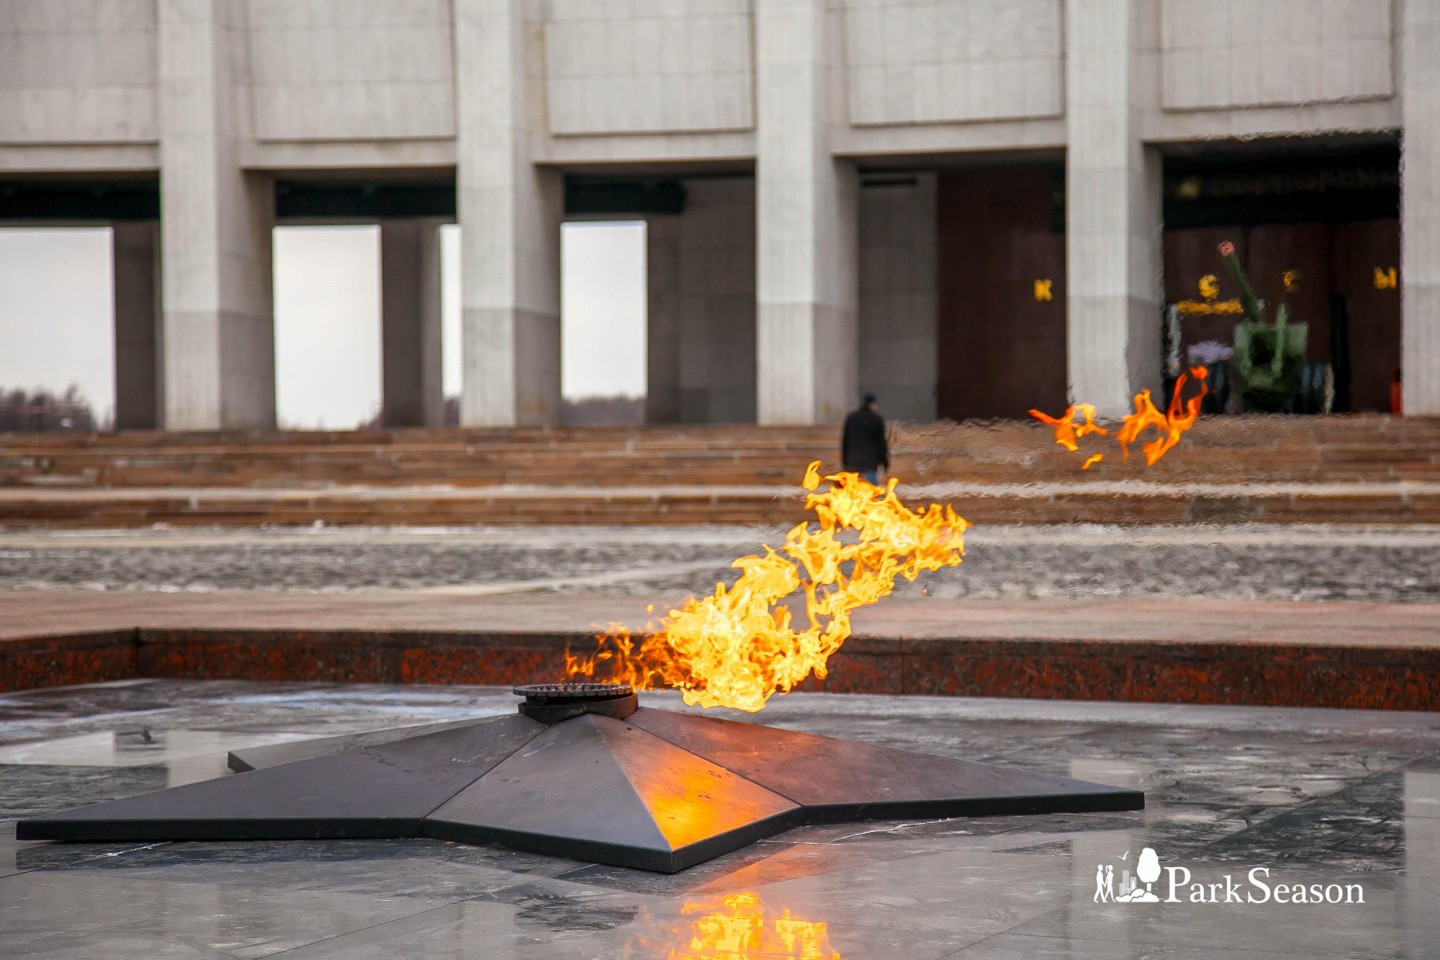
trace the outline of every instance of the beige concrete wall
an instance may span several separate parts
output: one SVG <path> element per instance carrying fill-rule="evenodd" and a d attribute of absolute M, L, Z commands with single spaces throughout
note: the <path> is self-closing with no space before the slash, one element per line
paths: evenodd
<path fill-rule="evenodd" d="M 247 0 L 249 78 L 255 137 L 260 141 L 443 138 L 454 137 L 453 65 L 450 2 L 441 0 Z"/>
<path fill-rule="evenodd" d="M 1063 111 L 1063 37 L 1061 0 L 842 0 L 850 121 L 858 125 L 918 124 L 1059 116 Z"/>
<path fill-rule="evenodd" d="M 1406 131 L 1403 142 L 1402 181 L 1402 234 L 1401 238 L 1403 407 L 1406 414 L 1440 415 L 1440 5 L 1420 0 L 1409 0 L 1405 8 L 1403 74 Z"/>
<path fill-rule="evenodd" d="M 155 0 L 8 0 L 0 5 L 0 144 L 154 142 L 158 137 L 156 88 L 157 78 Z"/>
<path fill-rule="evenodd" d="M 859 390 L 878 394 L 880 410 L 888 418 L 923 421 L 936 418 L 936 228 L 936 177 L 928 174 L 861 187 L 859 194 Z"/>
<path fill-rule="evenodd" d="M 677 131 L 747 130 L 754 126 L 750 0 L 585 0 L 551 0 L 543 31 L 550 132 L 561 135 Z"/>
<path fill-rule="evenodd" d="M 678 225 L 679 309 L 679 421 L 684 422 L 754 422 L 756 418 L 756 262 L 755 183 L 748 178 L 691 180 L 686 182 L 687 203 Z"/>
<path fill-rule="evenodd" d="M 1163 108 L 1169 110 L 1217 109 L 1325 103 L 1388 98 L 1394 95 L 1394 33 L 1389 0 L 1208 0 L 1161 0 L 1160 33 Z"/>
<path fill-rule="evenodd" d="M 878 271 L 874 262 L 922 255 L 882 225 L 890 215 L 915 225 L 919 206 L 858 199 L 856 169 L 931 166 L 926 157 L 1039 149 L 1065 152 L 1069 169 L 1069 362 L 1073 388 L 1115 410 L 1151 369 L 1159 223 L 1159 144 L 1404 129 L 1406 389 L 1411 410 L 1436 411 L 1435 303 L 1433 71 L 1440 58 L 1431 17 L 1437 0 L 0 0 L 0 173 L 161 171 L 168 416 L 195 426 L 265 424 L 271 417 L 268 230 L 271 172 L 454 168 L 464 238 L 465 423 L 554 423 L 559 411 L 558 237 L 564 172 L 604 169 L 693 178 L 698 170 L 755 170 L 755 180 L 692 180 L 692 205 L 678 225 L 681 368 L 672 403 L 684 419 L 807 422 L 839 418 L 867 377 L 895 416 L 920 415 L 932 365 L 906 382 L 925 335 L 918 278 Z M 855 357 L 862 338 L 881 358 L 861 368 Z M 901 323 L 888 338 L 876 323 Z"/>
<path fill-rule="evenodd" d="M 523 4 L 524 107 L 536 162 L 564 164 L 751 160 L 756 155 L 755 110 L 768 96 L 756 84 L 755 0 L 531 0 Z M 456 4 L 448 0 L 242 0 L 234 65 L 242 162 L 250 169 L 436 166 L 456 162 Z M 856 157 L 1064 146 L 1066 20 L 1062 0 L 828 0 L 826 110 L 835 154 Z M 1146 142 L 1398 128 L 1402 117 L 1396 89 L 1399 0 L 1131 0 L 1136 7 L 1137 123 Z M 154 0 L 9 0 L 0 6 L 0 171 L 155 169 L 158 164 Z"/>

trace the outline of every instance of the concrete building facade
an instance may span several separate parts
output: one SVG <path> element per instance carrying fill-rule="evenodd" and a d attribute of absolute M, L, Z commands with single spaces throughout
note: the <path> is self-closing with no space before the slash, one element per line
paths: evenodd
<path fill-rule="evenodd" d="M 1162 378 L 1162 312 L 1213 265 L 1213 241 L 1240 230 L 1252 271 L 1300 276 L 1286 258 L 1313 263 L 1315 359 L 1355 361 L 1357 408 L 1374 407 L 1393 367 L 1402 371 L 1406 413 L 1440 413 L 1440 4 L 1420 0 L 480 0 L 0 0 L 0 219 L 115 224 L 118 425 L 189 429 L 273 426 L 275 415 L 271 229 L 278 222 L 381 222 L 385 423 L 430 424 L 440 419 L 438 223 L 460 223 L 465 424 L 548 425 L 560 420 L 560 224 L 568 217 L 644 217 L 648 223 L 648 416 L 652 421 L 837 421 L 866 388 L 881 393 L 887 414 L 912 419 L 1004 413 L 1011 384 L 1049 377 L 1041 402 L 1086 399 L 1113 415 Z"/>

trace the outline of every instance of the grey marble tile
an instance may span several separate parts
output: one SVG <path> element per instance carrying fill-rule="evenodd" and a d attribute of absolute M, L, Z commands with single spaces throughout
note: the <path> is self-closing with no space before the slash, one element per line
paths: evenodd
<path fill-rule="evenodd" d="M 233 735 L 268 733 L 319 737 L 411 724 L 514 712 L 514 699 L 507 688 L 488 686 L 404 687 L 365 684 L 341 686 L 307 683 L 270 683 L 239 681 L 196 681 L 151 679 L 0 694 L 0 746 L 100 732 L 124 736 L 171 729 L 224 731 Z"/>
<path fill-rule="evenodd" d="M 160 766 L 107 768 L 103 767 L 77 767 L 28 764 L 24 765 L 0 765 L 0 817 L 22 818 L 56 810 L 85 805 L 162 789 L 168 785 L 167 770 Z"/>
<path fill-rule="evenodd" d="M 1144 788 L 1145 811 L 814 826 L 790 831 L 674 876 L 427 840 L 129 844 L 17 843 L 12 821 L 0 821 L 0 957 L 190 957 L 194 956 L 579 958 L 708 955 L 692 945 L 699 921 L 717 922 L 753 900 L 766 924 L 783 915 L 824 930 L 826 949 L 845 958 L 1042 957 L 1434 957 L 1440 925 L 1440 720 L 1427 714 L 799 695 L 779 699 L 750 721 Z M 335 734 L 513 711 L 513 699 L 501 689 L 147 681 L 0 696 L 0 759 L 0 816 L 14 817 L 137 793 L 220 772 L 226 744 Z M 1362 881 L 1368 896 L 1363 907 L 1101 904 L 1093 901 L 1093 867 L 1148 845 L 1200 875 L 1242 873 L 1255 864 L 1307 882 Z M 646 694 L 651 705 L 676 709 L 678 696 Z"/>
<path fill-rule="evenodd" d="M 0 950 L 8 960 L 37 957 L 165 960 L 200 956 L 263 957 L 441 906 L 441 902 L 412 899 L 391 900 L 326 892 L 296 891 L 270 882 L 180 881 L 153 874 L 116 882 L 112 873 L 74 870 L 31 872 L 0 881 Z"/>
<path fill-rule="evenodd" d="M 1409 915 L 1414 906 L 1403 882 L 1392 876 L 1345 876 L 1332 872 L 1291 868 L 1272 867 L 1268 880 L 1272 887 L 1281 883 L 1319 884 L 1360 882 L 1364 889 L 1364 904 L 1189 903 L 1182 887 L 1179 903 L 1096 903 L 1086 894 L 1075 895 L 1067 906 L 1009 928 L 1009 934 L 1164 947 L 1222 951 L 1269 951 L 1314 957 L 1391 958 L 1412 956 L 1407 943 L 1414 926 L 1428 924 L 1429 920 Z M 1236 883 L 1243 886 L 1246 870 L 1208 862 L 1192 863 L 1195 881 L 1218 882 L 1225 872 L 1233 872 Z"/>
<path fill-rule="evenodd" d="M 765 960 L 769 958 L 900 957 L 916 960 L 936 960 L 985 937 L 964 921 L 919 913 L 898 917 L 884 905 L 818 903 L 804 897 L 768 889 L 654 902 L 629 910 L 613 907 L 593 908 L 580 918 L 543 901 L 527 906 L 468 901 L 301 949 L 287 956 L 302 960 L 329 958 L 432 958 L 513 957 L 591 960 L 598 958 L 724 958 L 728 960 Z M 727 922 L 743 928 L 747 939 L 722 933 Z"/>
<path fill-rule="evenodd" d="M 0 821 L 0 879 L 35 870 L 61 869 L 90 861 L 110 860 L 129 853 L 164 844 L 118 843 L 71 844 L 18 841 L 15 836 L 15 820 Z"/>
<path fill-rule="evenodd" d="M 301 892 L 328 892 L 393 900 L 404 899 L 458 900 L 490 895 L 497 891 L 567 872 L 581 866 L 577 862 L 501 849 L 422 839 L 319 841 L 183 842 L 137 846 L 121 856 L 85 859 L 47 869 L 80 868 L 99 882 L 131 883 L 155 877 L 180 882 L 208 882 L 270 884 Z M 89 844 L 36 844 L 19 855 L 20 864 L 28 866 L 30 855 L 47 850 L 78 848 Z"/>
<path fill-rule="evenodd" d="M 451 960 L 488 958 L 536 958 L 578 960 L 623 956 L 605 925 L 614 920 L 623 924 L 633 919 L 634 913 L 603 913 L 568 929 L 558 930 L 544 920 L 564 918 L 565 913 L 548 914 L 543 908 L 530 910 L 513 904 L 470 901 L 448 905 L 297 949 L 285 955 L 288 960 Z"/>
<path fill-rule="evenodd" d="M 1078 938 L 1007 934 L 989 937 L 952 955 L 944 960 L 1295 960 L 1295 953 L 1282 950 L 1226 949 L 1212 945 L 1200 946 L 1159 943 L 1137 943 L 1118 941 L 1083 940 Z M 1313 960 L 1338 960 L 1347 956 L 1343 953 L 1311 954 Z"/>

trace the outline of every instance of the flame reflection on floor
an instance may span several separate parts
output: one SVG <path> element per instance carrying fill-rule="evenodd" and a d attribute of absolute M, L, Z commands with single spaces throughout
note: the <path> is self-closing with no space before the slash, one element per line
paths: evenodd
<path fill-rule="evenodd" d="M 818 462 L 810 464 L 802 484 L 817 522 L 795 525 L 780 548 L 737 559 L 732 565 L 743 572 L 731 588 L 719 583 L 711 596 L 692 598 L 638 638 L 619 625 L 598 637 L 599 649 L 590 656 L 566 655 L 567 675 L 629 683 L 637 689 L 676 688 L 690 705 L 731 707 L 752 712 L 762 709 L 771 694 L 788 692 L 813 673 L 818 680 L 827 677 L 827 662 L 851 633 L 851 612 L 892 593 L 897 576 L 912 581 L 921 573 L 959 564 L 964 557 L 963 531 L 970 525 L 949 506 L 932 504 L 917 513 L 899 501 L 894 478 L 881 488 L 850 472 L 823 477 L 832 484 L 822 491 Z M 795 627 L 789 602 L 804 599 L 803 622 Z"/>
<path fill-rule="evenodd" d="M 827 923 L 803 920 L 792 916 L 788 909 L 779 912 L 769 911 L 760 896 L 753 892 L 725 896 L 718 906 L 713 902 L 687 903 L 683 910 L 686 915 L 700 914 L 679 937 L 684 943 L 671 949 L 667 955 L 668 960 L 755 960 L 773 958 L 781 960 L 841 960 L 841 955 L 830 946 Z"/>
<path fill-rule="evenodd" d="M 1149 390 L 1143 390 L 1134 397 L 1135 412 L 1126 416 L 1114 435 L 1121 450 L 1123 462 L 1128 462 L 1131 447 L 1145 430 L 1154 428 L 1158 436 L 1141 446 L 1147 465 L 1152 465 L 1162 458 L 1198 420 L 1203 399 L 1208 394 L 1207 369 L 1201 365 L 1178 377 L 1167 411 L 1163 415 L 1154 404 Z M 1030 415 L 1053 428 L 1056 443 L 1071 452 L 1079 452 L 1079 441 L 1091 433 L 1106 436 L 1110 432 L 1094 423 L 1095 407 L 1091 404 L 1079 403 L 1068 407 L 1060 417 L 1052 417 L 1039 410 L 1029 410 Z M 1192 377 L 1200 384 L 1200 393 L 1182 403 L 1182 391 Z M 1088 469 L 1105 458 L 1103 452 L 1087 456 L 1080 469 Z M 1076 423 L 1076 415 L 1082 418 L 1082 422 Z"/>

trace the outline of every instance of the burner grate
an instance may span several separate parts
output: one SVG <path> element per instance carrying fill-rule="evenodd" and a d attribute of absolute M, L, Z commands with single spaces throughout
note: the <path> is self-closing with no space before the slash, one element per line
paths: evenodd
<path fill-rule="evenodd" d="M 588 713 L 623 719 L 633 714 L 638 707 L 638 699 L 631 684 L 581 682 L 520 685 L 512 689 L 514 693 L 526 699 L 517 707 L 520 713 L 544 723 L 553 724 Z"/>
<path fill-rule="evenodd" d="M 622 696 L 634 694 L 631 684 L 615 683 L 578 682 L 564 682 L 562 683 L 541 683 L 516 686 L 512 692 L 531 700 L 582 699 Z"/>

